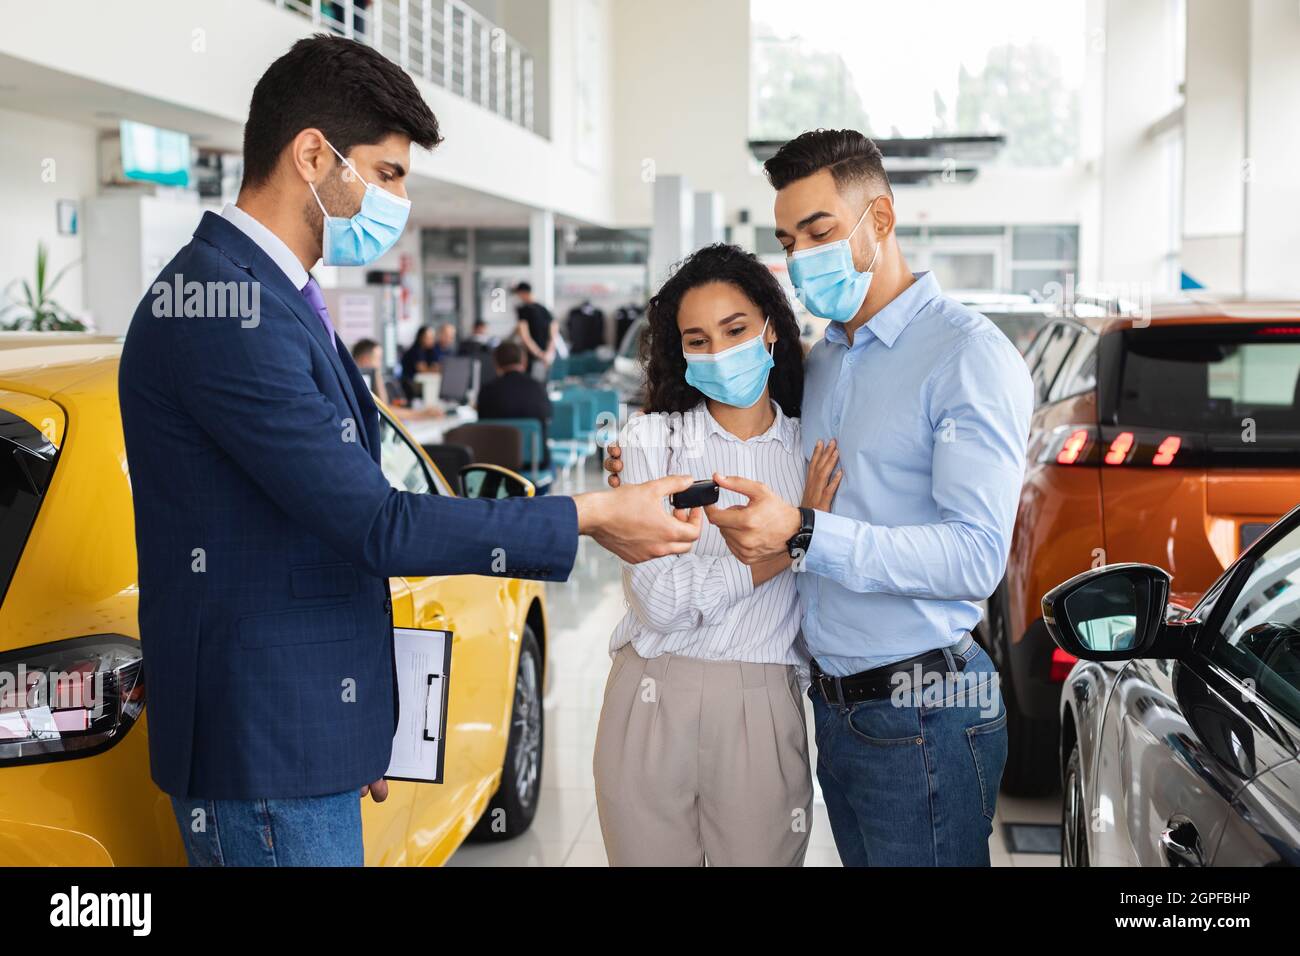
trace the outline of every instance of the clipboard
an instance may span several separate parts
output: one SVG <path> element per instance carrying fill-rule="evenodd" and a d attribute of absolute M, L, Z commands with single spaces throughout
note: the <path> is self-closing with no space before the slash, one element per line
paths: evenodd
<path fill-rule="evenodd" d="M 384 779 L 443 784 L 452 643 L 452 631 L 408 628 L 393 628 L 393 639 L 399 701 L 399 722 L 394 738 L 389 767 L 384 775 Z"/>

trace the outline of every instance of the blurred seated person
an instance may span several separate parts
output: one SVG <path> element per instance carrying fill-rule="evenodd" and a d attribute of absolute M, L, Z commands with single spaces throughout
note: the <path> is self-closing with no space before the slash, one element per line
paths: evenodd
<path fill-rule="evenodd" d="M 459 354 L 464 357 L 475 359 L 478 370 L 478 388 L 495 379 L 495 367 L 493 357 L 493 351 L 499 343 L 499 338 L 488 333 L 488 322 L 481 318 L 474 322 L 472 335 L 461 342 Z"/>
<path fill-rule="evenodd" d="M 436 348 L 435 333 L 432 326 L 421 326 L 413 343 L 402 355 L 401 364 L 401 382 L 408 401 L 421 395 L 421 389 L 415 379 L 418 374 L 436 371 L 438 359 Z"/>
<path fill-rule="evenodd" d="M 482 317 L 474 322 L 472 335 L 461 343 L 459 354 L 463 356 L 489 358 L 498 343 L 497 338 L 488 334 L 488 323 Z"/>
<path fill-rule="evenodd" d="M 507 341 L 497 346 L 493 353 L 496 378 L 482 385 L 478 396 L 477 409 L 479 419 L 510 418 L 536 418 L 542 425 L 542 462 L 527 462 L 534 467 L 548 468 L 550 464 L 547 442 L 547 427 L 552 415 L 552 407 L 545 386 L 528 375 L 524 349 L 514 341 Z M 526 446 L 525 457 L 529 450 Z"/>
<path fill-rule="evenodd" d="M 405 421 L 441 417 L 443 413 L 440 408 L 424 409 L 417 410 L 406 407 L 407 401 L 398 382 L 390 383 L 383 361 L 382 347 L 373 339 L 364 338 L 359 340 L 352 346 L 351 354 L 362 376 L 370 385 L 377 398 L 391 409 L 398 418 Z"/>
<path fill-rule="evenodd" d="M 455 325 L 451 323 L 444 323 L 439 327 L 433 348 L 434 364 L 441 363 L 445 357 L 457 355 L 457 333 Z"/>

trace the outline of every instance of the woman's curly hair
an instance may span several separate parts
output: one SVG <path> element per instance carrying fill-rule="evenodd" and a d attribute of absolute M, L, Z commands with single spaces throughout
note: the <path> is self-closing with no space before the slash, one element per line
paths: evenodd
<path fill-rule="evenodd" d="M 646 394 L 645 412 L 686 412 L 705 399 L 705 395 L 685 381 L 686 367 L 677 316 L 683 297 L 692 289 L 715 282 L 729 283 L 743 293 L 759 310 L 775 330 L 774 363 L 768 382 L 770 396 L 788 417 L 799 417 L 804 373 L 800 331 L 788 298 L 773 273 L 752 254 L 734 245 L 716 244 L 704 247 L 682 260 L 647 305 L 647 330 L 641 337 L 640 348 L 645 370 Z"/>

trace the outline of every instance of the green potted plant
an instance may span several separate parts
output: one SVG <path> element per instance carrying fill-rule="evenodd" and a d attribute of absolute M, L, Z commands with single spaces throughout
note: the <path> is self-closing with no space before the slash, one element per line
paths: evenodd
<path fill-rule="evenodd" d="M 47 281 L 48 269 L 48 251 L 44 243 L 38 243 L 34 282 L 16 278 L 6 289 L 7 302 L 0 310 L 0 328 L 31 331 L 84 331 L 86 326 L 51 297 L 56 286 L 69 269 L 76 265 L 76 261 L 67 265 Z"/>

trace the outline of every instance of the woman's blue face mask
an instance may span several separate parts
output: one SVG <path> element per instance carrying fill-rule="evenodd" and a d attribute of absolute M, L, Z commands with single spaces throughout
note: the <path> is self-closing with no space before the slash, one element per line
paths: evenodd
<path fill-rule="evenodd" d="M 693 353 L 682 351 L 688 366 L 684 380 L 709 398 L 727 405 L 743 408 L 751 407 L 760 399 L 766 386 L 770 371 L 774 366 L 774 344 L 770 351 L 764 343 L 767 320 L 760 335 L 718 353 Z"/>
<path fill-rule="evenodd" d="M 359 212 L 350 217 L 333 217 L 325 209 L 313 184 L 309 186 L 324 216 L 322 244 L 322 262 L 328 266 L 355 266 L 371 264 L 391 248 L 404 231 L 410 210 L 411 202 L 362 179 L 353 166 L 330 143 L 326 142 L 338 157 L 358 179 L 367 185 Z"/>

